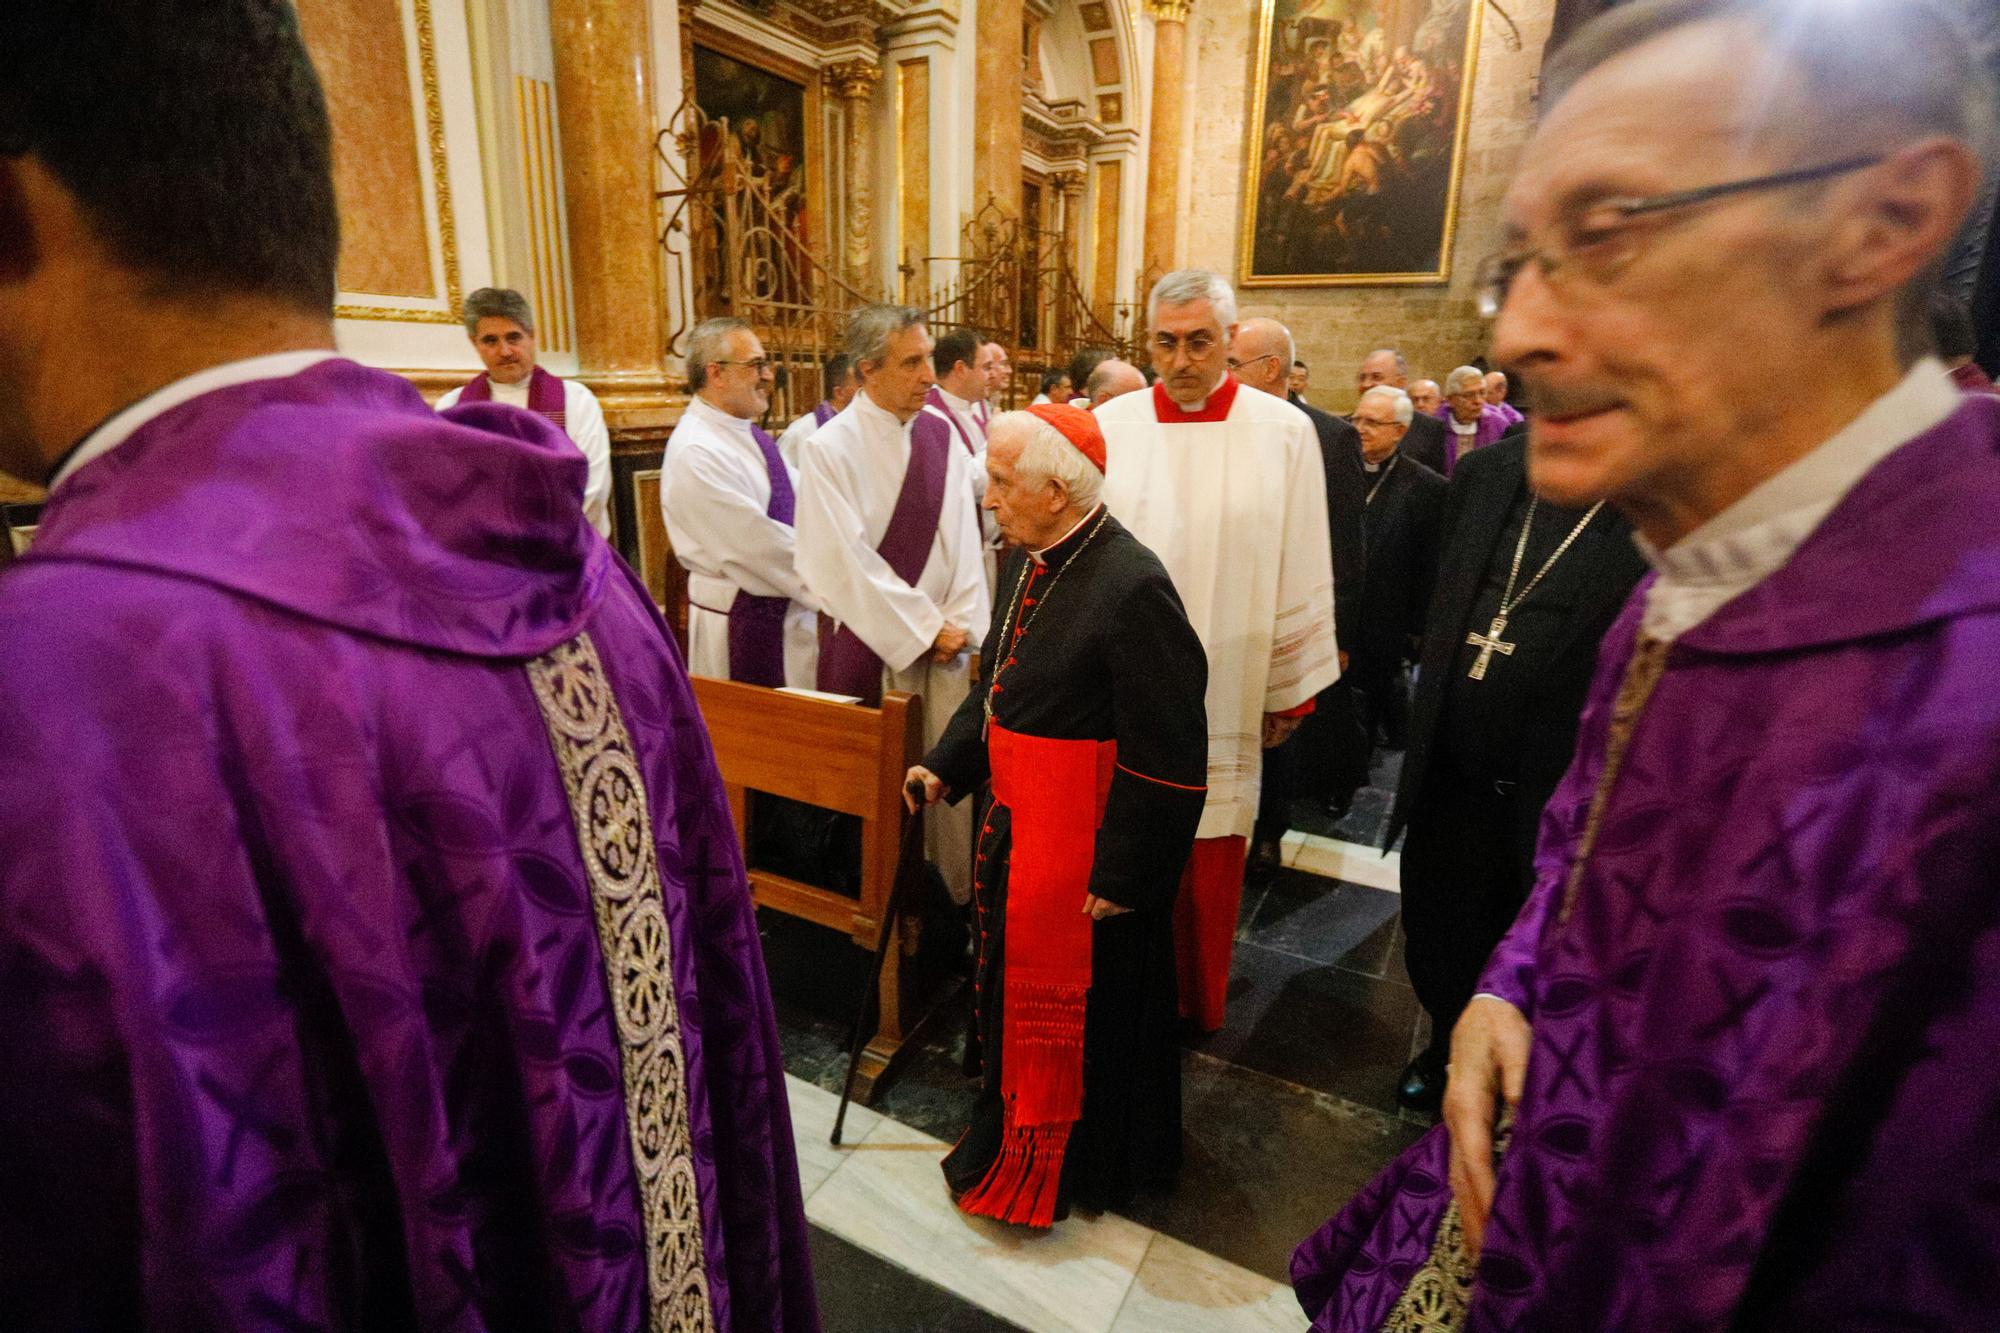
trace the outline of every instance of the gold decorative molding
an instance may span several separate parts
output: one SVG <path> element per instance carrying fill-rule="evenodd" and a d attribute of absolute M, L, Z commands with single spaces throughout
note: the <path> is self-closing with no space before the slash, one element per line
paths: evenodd
<path fill-rule="evenodd" d="M 879 62 L 857 59 L 829 65 L 824 68 L 824 74 L 830 89 L 836 97 L 848 101 L 861 101 L 871 98 L 883 75 Z"/>
<path fill-rule="evenodd" d="M 570 294 L 564 260 L 567 252 L 562 232 L 562 202 L 555 128 L 556 110 L 552 83 L 518 74 L 515 80 L 517 124 L 520 130 L 522 184 L 527 206 L 529 242 L 541 347 L 550 352 L 574 351 L 574 338 L 569 309 Z"/>
<path fill-rule="evenodd" d="M 433 197 L 438 217 L 438 232 L 443 261 L 446 311 L 338 304 L 335 308 L 337 318 L 391 322 L 457 324 L 461 319 L 462 297 L 455 222 L 452 204 L 447 151 L 430 0 L 411 0 L 416 31 L 433 181 Z"/>
<path fill-rule="evenodd" d="M 1185 24 L 1190 15 L 1193 0 L 1144 0 L 1145 11 L 1158 22 L 1172 22 Z"/>

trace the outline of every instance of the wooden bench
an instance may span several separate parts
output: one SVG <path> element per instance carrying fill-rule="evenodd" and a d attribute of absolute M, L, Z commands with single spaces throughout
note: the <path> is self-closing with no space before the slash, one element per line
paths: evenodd
<path fill-rule="evenodd" d="M 708 727 L 741 845 L 749 848 L 749 792 L 770 793 L 862 819 L 862 862 L 859 898 L 755 868 L 748 873 L 753 896 L 760 906 L 843 932 L 861 949 L 873 951 L 896 872 L 900 835 L 906 818 L 901 791 L 906 770 L 921 758 L 921 714 L 914 695 L 888 692 L 880 709 L 804 697 L 723 680 L 693 676 L 694 691 Z M 877 1031 L 864 1049 L 856 1082 L 856 1098 L 866 1105 L 899 1053 L 940 1005 L 920 1005 L 920 979 L 908 960 L 915 947 L 915 925 L 901 921 L 885 960 Z"/>

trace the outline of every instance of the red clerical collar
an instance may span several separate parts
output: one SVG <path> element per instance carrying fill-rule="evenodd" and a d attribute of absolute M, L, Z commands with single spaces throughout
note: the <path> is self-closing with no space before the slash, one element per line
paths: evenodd
<path fill-rule="evenodd" d="M 1163 381 L 1155 381 L 1154 396 L 1157 418 L 1161 424 L 1176 424 L 1221 422 L 1227 419 L 1239 383 L 1233 373 L 1225 373 L 1224 378 L 1210 394 L 1204 406 L 1197 412 L 1184 411 L 1169 395 Z"/>

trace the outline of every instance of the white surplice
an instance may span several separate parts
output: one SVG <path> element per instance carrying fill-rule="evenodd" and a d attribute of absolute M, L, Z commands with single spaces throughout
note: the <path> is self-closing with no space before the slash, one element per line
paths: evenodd
<path fill-rule="evenodd" d="M 728 613 L 738 592 L 789 598 L 784 631 L 785 684 L 811 689 L 817 664 L 817 608 L 796 569 L 794 528 L 766 516 L 772 490 L 766 459 L 751 433 L 752 422 L 725 413 L 698 396 L 692 399 L 669 439 L 663 459 L 660 492 L 663 515 L 675 557 L 688 570 L 689 671 L 700 675 L 728 678 Z M 788 468 L 796 494 L 799 478 Z"/>
<path fill-rule="evenodd" d="M 778 437 L 778 447 L 785 462 L 796 472 L 800 465 L 799 454 L 804 441 L 820 428 L 816 415 L 817 403 L 814 408 L 794 419 Z"/>
<path fill-rule="evenodd" d="M 911 427 L 875 403 L 864 388 L 843 412 L 809 437 L 802 448 L 797 516 L 797 567 L 811 596 L 828 615 L 850 628 L 884 663 L 883 688 L 921 694 L 925 749 L 934 744 L 968 690 L 971 659 L 987 627 L 991 607 L 979 534 L 967 496 L 970 461 L 960 441 L 950 440 L 943 501 L 927 561 L 914 586 L 904 582 L 877 552 L 900 494 L 909 461 Z M 927 816 L 930 853 L 960 902 L 969 891 L 970 805 L 935 808 Z M 932 646 L 947 621 L 965 628 L 969 649 L 942 666 L 929 660 Z"/>
<path fill-rule="evenodd" d="M 1305 415 L 1286 401 L 1228 380 L 1209 398 L 1209 419 L 1161 424 L 1159 389 L 1122 395 L 1099 406 L 1096 415 L 1107 443 L 1106 507 L 1163 561 L 1208 655 L 1209 791 L 1197 837 L 1249 836 L 1254 826 L 1261 780 L 1263 717 L 1302 705 L 1339 679 L 1324 467 L 1314 427 Z M 1234 392 L 1223 417 L 1219 397 Z"/>
<path fill-rule="evenodd" d="M 564 430 L 587 459 L 587 472 L 583 503 L 586 518 L 599 533 L 608 538 L 612 534 L 608 508 L 611 488 L 611 457 L 607 424 L 594 393 L 578 380 L 564 380 Z M 493 401 L 524 409 L 529 407 L 531 376 L 511 385 L 490 382 Z M 457 404 L 463 391 L 463 387 L 449 391 L 435 405 L 440 413 Z"/>

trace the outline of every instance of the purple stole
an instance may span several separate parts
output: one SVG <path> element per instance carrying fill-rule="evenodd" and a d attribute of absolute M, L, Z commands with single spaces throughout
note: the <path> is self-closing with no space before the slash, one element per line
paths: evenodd
<path fill-rule="evenodd" d="M 774 688 L 785 685 L 784 625 L 790 603 L 787 597 L 755 595 L 739 589 L 728 613 L 728 661 L 731 680 Z M 769 477 L 771 493 L 765 516 L 787 526 L 795 524 L 795 491 L 773 436 L 753 424 L 750 431 L 763 455 Z"/>
<path fill-rule="evenodd" d="M 566 399 L 563 381 L 538 366 L 532 372 L 529 388 L 529 410 L 545 417 L 567 432 L 566 421 Z M 463 403 L 490 402 L 493 398 L 489 377 L 482 373 L 471 380 L 462 388 L 459 401 Z"/>
<path fill-rule="evenodd" d="M 909 459 L 902 488 L 877 552 L 901 580 L 915 587 L 929 558 L 942 512 L 949 466 L 950 434 L 945 424 L 920 411 L 911 424 Z M 823 614 L 819 618 L 819 658 L 816 684 L 821 691 L 857 696 L 870 707 L 880 706 L 883 662 L 851 629 Z"/>
<path fill-rule="evenodd" d="M 978 449 L 964 425 L 946 403 L 938 387 L 934 386 L 929 390 L 925 401 L 927 408 L 932 409 L 958 436 L 963 443 L 969 457 L 976 457 Z"/>
<path fill-rule="evenodd" d="M 830 402 L 823 400 L 812 409 L 812 414 L 817 426 L 824 426 L 837 414 Z"/>

